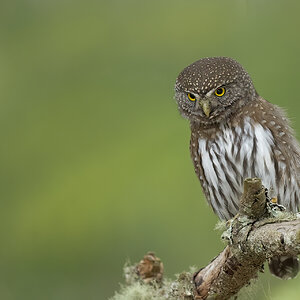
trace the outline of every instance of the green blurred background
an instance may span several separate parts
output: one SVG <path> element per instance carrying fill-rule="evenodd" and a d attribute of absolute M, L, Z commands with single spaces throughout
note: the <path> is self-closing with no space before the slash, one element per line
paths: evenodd
<path fill-rule="evenodd" d="M 218 232 L 214 230 L 217 219 L 205 202 L 189 156 L 189 124 L 179 116 L 173 96 L 173 87 L 176 76 L 185 66 L 202 57 L 211 56 L 231 56 L 241 62 L 252 76 L 259 93 L 267 99 L 286 108 L 296 130 L 300 134 L 299 51 L 300 1 L 286 1 L 239 0 L 231 1 L 195 1 L 164 0 L 142 1 L 119 0 L 101 1 L 16 0 L 0 2 L 0 68 L 1 194 L 0 299 L 94 299 L 106 299 L 112 296 L 122 280 L 122 267 L 127 258 L 138 262 L 148 250 L 155 251 L 165 264 L 166 275 L 171 276 L 193 265 L 203 266 L 223 248 Z M 285 283 L 266 274 L 245 295 L 245 299 L 298 299 L 300 291 L 299 278 Z"/>

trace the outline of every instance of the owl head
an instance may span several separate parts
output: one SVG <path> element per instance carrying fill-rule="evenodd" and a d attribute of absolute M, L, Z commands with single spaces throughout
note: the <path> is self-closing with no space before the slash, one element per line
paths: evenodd
<path fill-rule="evenodd" d="M 223 57 L 213 57 L 211 58 L 204 58 L 197 61 L 185 68 L 177 77 L 175 87 L 175 98 L 178 104 L 179 111 L 183 116 L 191 121 L 198 122 L 207 125 L 219 123 L 227 119 L 244 104 L 256 98 L 257 94 L 249 75 L 245 70 L 238 62 L 231 58 Z"/>

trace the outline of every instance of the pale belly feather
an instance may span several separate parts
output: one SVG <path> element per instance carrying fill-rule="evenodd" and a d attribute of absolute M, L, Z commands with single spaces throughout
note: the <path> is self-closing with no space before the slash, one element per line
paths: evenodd
<path fill-rule="evenodd" d="M 273 197 L 284 192 L 283 187 L 277 187 L 276 182 L 276 175 L 273 157 L 275 143 L 271 131 L 258 123 L 251 125 L 249 118 L 242 127 L 231 128 L 227 127 L 222 128 L 219 135 L 213 140 L 199 139 L 199 153 L 203 171 L 206 181 L 201 180 L 203 188 L 205 191 L 209 201 L 217 214 L 223 219 L 228 219 L 237 213 L 238 205 L 243 189 L 243 180 L 249 177 L 258 177 L 262 179 L 263 185 L 269 189 Z M 286 168 L 285 164 L 281 162 L 280 168 Z"/>

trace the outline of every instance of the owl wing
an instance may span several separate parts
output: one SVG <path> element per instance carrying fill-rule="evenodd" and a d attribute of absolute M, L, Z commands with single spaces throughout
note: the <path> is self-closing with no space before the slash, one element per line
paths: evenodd
<path fill-rule="evenodd" d="M 279 202 L 285 206 L 288 210 L 297 212 L 300 200 L 300 145 L 296 138 L 283 109 L 269 103 L 268 102 L 269 110 L 269 114 L 265 115 L 265 119 L 270 120 L 267 124 L 274 138 L 273 157 L 274 155 L 274 164 L 276 172 L 276 176 Z"/>

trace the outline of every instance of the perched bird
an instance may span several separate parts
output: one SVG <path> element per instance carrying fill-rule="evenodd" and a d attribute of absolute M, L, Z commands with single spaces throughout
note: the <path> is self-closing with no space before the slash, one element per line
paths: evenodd
<path fill-rule="evenodd" d="M 247 71 L 235 59 L 224 57 L 202 58 L 185 68 L 177 77 L 175 87 L 175 97 L 181 115 L 189 120 L 191 130 L 190 151 L 196 173 L 198 177 L 207 200 L 220 219 L 227 220 L 233 217 L 238 211 L 239 201 L 243 191 L 243 181 L 249 177 L 257 177 L 262 179 L 263 184 L 276 199 L 290 211 L 297 212 L 300 198 L 300 147 L 291 129 L 287 118 L 282 110 L 259 96 Z M 269 263 L 270 270 L 274 275 L 286 279 L 296 277 L 299 266 L 297 257 L 274 257 Z"/>

